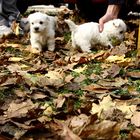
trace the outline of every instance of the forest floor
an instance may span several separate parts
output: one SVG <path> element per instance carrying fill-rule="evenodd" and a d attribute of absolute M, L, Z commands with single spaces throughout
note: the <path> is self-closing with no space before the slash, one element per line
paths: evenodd
<path fill-rule="evenodd" d="M 0 40 L 0 92 L 0 140 L 9 140 L 13 139 L 28 140 L 89 140 L 93 139 L 100 140 L 140 140 L 140 111 L 140 72 L 139 59 L 137 55 L 138 51 L 137 46 L 138 26 L 127 21 L 128 28 L 129 27 L 125 35 L 125 40 L 121 44 L 116 46 L 112 49 L 106 48 L 102 46 L 96 46 L 91 53 L 73 52 L 71 51 L 70 36 L 69 32 L 60 31 L 61 36 L 56 36 L 56 50 L 53 52 L 46 51 L 39 54 L 30 52 L 30 47 L 31 47 L 28 34 L 20 35 L 19 34 L 4 38 Z"/>

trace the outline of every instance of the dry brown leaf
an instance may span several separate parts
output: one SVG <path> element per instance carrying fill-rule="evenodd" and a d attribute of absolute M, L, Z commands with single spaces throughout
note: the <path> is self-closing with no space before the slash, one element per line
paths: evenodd
<path fill-rule="evenodd" d="M 21 71 L 21 69 L 20 65 L 16 64 L 10 64 L 12 65 L 8 65 L 7 67 L 11 73 L 17 72 Z"/>
<path fill-rule="evenodd" d="M 111 50 L 110 55 L 116 55 L 121 56 L 127 53 L 128 51 L 128 49 L 124 43 L 119 44 L 121 45 L 115 47 Z"/>
<path fill-rule="evenodd" d="M 43 87 L 48 85 L 52 86 L 61 87 L 64 83 L 65 79 L 64 81 L 65 77 L 65 73 L 63 72 L 51 71 L 50 70 L 47 74 L 39 76 L 34 76 L 27 74 L 25 75 L 27 75 L 26 78 L 30 80 L 34 80 L 32 82 L 39 85 L 39 86 Z"/>
<path fill-rule="evenodd" d="M 79 83 L 85 80 L 86 78 L 86 76 L 82 74 L 81 74 L 73 80 L 75 81 L 73 82 Z"/>
<path fill-rule="evenodd" d="M 117 64 L 112 64 L 110 68 L 102 72 L 104 73 L 101 75 L 103 78 L 109 77 L 113 77 L 112 78 L 118 75 L 121 69 Z"/>
<path fill-rule="evenodd" d="M 140 129 L 138 128 L 137 128 L 132 132 L 131 136 L 132 134 L 132 139 L 135 140 L 140 140 Z"/>
<path fill-rule="evenodd" d="M 107 79 L 99 80 L 97 83 L 102 86 L 105 87 L 120 87 L 126 84 L 127 82 L 128 84 L 128 79 L 123 79 L 120 77 L 118 77 L 112 80 Z"/>
<path fill-rule="evenodd" d="M 16 126 L 9 123 L 7 123 L 1 127 L 1 133 L 5 133 L 10 135 L 14 137 L 13 138 L 18 140 L 19 139 L 27 132 L 27 130 L 20 128 L 16 127 Z M 8 136 L 7 138 L 5 137 L 4 139 L 0 139 L 1 140 L 9 140 Z"/>
<path fill-rule="evenodd" d="M 134 72 L 127 72 L 126 75 L 133 78 L 140 78 L 140 72 L 132 71 Z"/>
<path fill-rule="evenodd" d="M 109 88 L 103 87 L 99 85 L 95 84 L 92 84 L 90 85 L 85 86 L 81 89 L 83 90 L 90 91 L 91 92 L 98 93 L 101 94 L 99 93 L 104 94 L 109 92 Z"/>
<path fill-rule="evenodd" d="M 65 78 L 65 82 L 67 83 L 71 82 L 72 78 L 73 79 L 75 78 L 71 75 L 67 75 Z"/>
<path fill-rule="evenodd" d="M 81 140 L 81 138 L 77 135 L 72 132 L 65 124 L 61 125 L 63 126 L 63 130 L 61 134 L 61 136 L 63 139 L 64 140 Z"/>
<path fill-rule="evenodd" d="M 139 120 L 140 116 L 140 112 L 134 112 L 132 117 L 131 120 L 131 124 L 133 124 L 137 127 L 140 127 L 140 118 Z"/>
<path fill-rule="evenodd" d="M 87 65 L 83 66 L 85 67 L 80 67 L 72 70 L 75 72 L 80 73 L 81 73 L 87 69 Z"/>
<path fill-rule="evenodd" d="M 15 94 L 19 97 L 23 98 L 27 96 L 27 92 L 25 91 L 19 90 L 21 89 L 17 89 L 16 91 L 15 89 Z"/>
<path fill-rule="evenodd" d="M 120 110 L 125 114 L 125 118 L 127 119 L 131 119 L 132 116 L 136 110 L 136 105 L 129 105 L 125 102 L 121 105 L 117 105 L 116 108 Z"/>
<path fill-rule="evenodd" d="M 124 124 L 125 123 L 118 123 L 114 121 L 105 120 L 101 122 L 96 122 L 95 124 L 95 122 L 90 124 L 84 129 L 83 130 L 80 135 L 81 138 L 84 139 L 96 139 L 111 140 L 117 138 L 118 138 L 120 130 L 123 128 Z"/>
<path fill-rule="evenodd" d="M 54 104 L 56 107 L 57 108 L 61 108 L 63 105 L 65 101 L 66 100 L 64 96 L 60 94 L 57 99 L 54 100 Z"/>
<path fill-rule="evenodd" d="M 19 79 L 15 77 L 13 78 L 8 78 L 4 83 L 0 84 L 0 86 L 4 86 L 13 85 L 17 83 L 17 79 Z"/>
<path fill-rule="evenodd" d="M 89 118 L 88 116 L 84 114 L 80 114 L 79 116 L 74 116 L 70 121 L 69 126 L 73 131 L 74 132 L 77 134 L 82 130 L 82 127 L 83 129 L 88 122 Z"/>
<path fill-rule="evenodd" d="M 5 113 L 6 118 L 11 118 L 15 117 L 19 118 L 27 115 L 28 111 L 37 107 L 39 105 L 35 104 L 32 104 L 34 103 L 30 100 L 26 100 L 28 101 L 18 103 L 14 103 L 14 101 L 10 104 L 8 109 Z"/>
<path fill-rule="evenodd" d="M 79 90 L 80 88 L 80 87 L 79 83 L 69 83 L 65 85 L 64 88 L 72 91 Z"/>
<path fill-rule="evenodd" d="M 119 63 L 117 64 L 121 63 L 125 63 L 123 62 L 127 63 L 125 62 L 129 63 L 133 60 L 130 58 L 125 58 L 125 55 L 120 56 L 114 55 L 110 56 L 106 59 L 107 62 L 112 63 Z"/>
<path fill-rule="evenodd" d="M 18 62 L 24 59 L 20 57 L 11 57 L 7 60 L 13 62 Z"/>
<path fill-rule="evenodd" d="M 42 99 L 46 98 L 48 96 L 41 92 L 35 92 L 37 93 L 33 93 L 31 96 L 31 98 L 35 100 Z"/>
<path fill-rule="evenodd" d="M 57 120 L 54 120 L 54 122 L 50 123 L 50 126 L 53 131 L 58 132 L 56 133 L 60 136 L 59 139 L 66 140 L 81 140 L 81 138 L 77 135 L 72 132 L 73 131 L 69 129 L 65 122 Z"/>
<path fill-rule="evenodd" d="M 53 84 L 51 85 L 59 85 L 63 83 L 64 81 L 65 73 L 64 73 L 60 71 L 61 72 L 57 71 L 59 72 L 55 71 L 49 71 L 46 75 L 45 73 L 45 77 L 48 78 L 49 82 Z"/>
<path fill-rule="evenodd" d="M 92 114 L 96 114 L 97 112 L 98 116 L 101 116 L 101 113 L 104 111 L 106 111 L 112 108 L 115 108 L 116 103 L 112 101 L 112 99 L 109 95 L 103 98 L 103 100 L 98 104 L 100 105 L 98 105 L 94 103 L 92 103 L 92 107 L 91 112 Z"/>

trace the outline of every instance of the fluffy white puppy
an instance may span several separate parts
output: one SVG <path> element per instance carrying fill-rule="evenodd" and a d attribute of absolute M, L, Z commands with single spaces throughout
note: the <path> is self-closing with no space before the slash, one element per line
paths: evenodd
<path fill-rule="evenodd" d="M 122 41 L 124 38 L 124 34 L 126 30 L 126 25 L 123 20 L 119 19 L 116 19 L 109 21 L 104 24 L 104 30 L 101 32 L 99 32 L 99 24 L 95 22 L 90 22 L 79 25 L 76 25 L 73 21 L 69 20 L 65 20 L 65 21 L 68 25 L 72 33 L 71 32 L 72 45 L 74 48 L 79 47 L 80 47 L 83 52 L 91 52 L 91 47 L 98 44 L 105 46 L 110 46 L 111 48 L 113 47 L 112 40 L 114 38 L 120 41 Z"/>
<path fill-rule="evenodd" d="M 56 18 L 51 16 L 48 16 L 47 14 L 39 12 L 34 12 L 36 13 L 31 14 L 28 16 L 28 20 L 30 25 L 30 39 L 32 48 L 33 48 L 37 49 L 40 53 L 42 51 L 43 47 L 48 47 L 49 52 L 50 51 L 54 51 L 55 47 L 55 30 Z"/>

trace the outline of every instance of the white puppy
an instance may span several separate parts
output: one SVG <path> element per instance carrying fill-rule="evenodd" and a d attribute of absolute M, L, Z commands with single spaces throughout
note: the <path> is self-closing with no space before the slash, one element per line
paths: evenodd
<path fill-rule="evenodd" d="M 55 28 L 56 18 L 51 16 L 48 16 L 47 14 L 39 12 L 34 12 L 36 13 L 31 14 L 28 16 L 28 20 L 30 25 L 30 39 L 32 48 L 34 48 L 38 50 L 39 52 L 42 51 L 43 47 L 46 47 L 47 46 L 49 51 L 54 51 L 55 47 Z"/>
<path fill-rule="evenodd" d="M 68 25 L 72 33 L 71 32 L 72 45 L 74 48 L 79 47 L 80 47 L 83 52 L 91 52 L 90 48 L 94 45 L 100 44 L 100 45 L 113 47 L 112 40 L 114 38 L 121 41 L 124 39 L 124 34 L 126 30 L 126 24 L 122 21 L 124 20 L 119 19 L 115 19 L 110 21 L 109 21 L 104 24 L 104 30 L 101 32 L 99 32 L 99 24 L 94 22 L 90 22 L 79 25 L 76 25 L 73 21 L 69 20 L 65 20 L 65 21 Z"/>

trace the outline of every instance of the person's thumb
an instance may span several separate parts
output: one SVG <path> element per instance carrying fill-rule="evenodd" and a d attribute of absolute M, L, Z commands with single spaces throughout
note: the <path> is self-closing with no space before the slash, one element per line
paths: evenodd
<path fill-rule="evenodd" d="M 102 32 L 104 27 L 104 22 L 103 24 L 102 20 L 99 20 L 99 32 Z"/>

